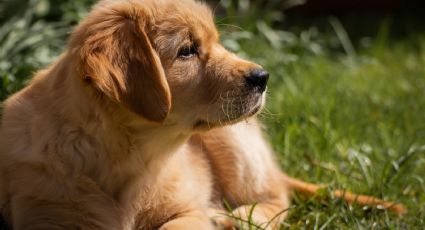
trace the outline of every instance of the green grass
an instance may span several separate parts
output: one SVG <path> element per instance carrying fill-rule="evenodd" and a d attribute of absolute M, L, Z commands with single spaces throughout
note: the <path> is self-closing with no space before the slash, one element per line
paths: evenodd
<path fill-rule="evenodd" d="M 390 200 L 404 203 L 410 211 L 401 218 L 385 211 L 346 204 L 338 200 L 328 199 L 321 202 L 296 196 L 283 229 L 420 229 L 425 227 L 425 41 L 425 37 L 418 36 L 406 40 L 393 41 L 386 39 L 376 39 L 366 48 L 359 48 L 355 54 L 350 55 L 334 52 L 311 52 L 306 49 L 277 49 L 260 38 L 245 41 L 240 48 L 248 56 L 254 57 L 271 72 L 271 80 L 269 89 L 268 106 L 262 117 L 267 126 L 268 134 L 283 169 L 290 175 L 312 182 L 328 183 L 331 187 L 345 189 L 358 193 L 371 195 Z"/>
<path fill-rule="evenodd" d="M 289 175 L 311 182 L 328 184 L 333 187 L 404 203 L 410 211 L 401 218 L 385 211 L 352 205 L 330 198 L 320 201 L 296 196 L 282 229 L 425 229 L 425 34 L 412 34 L 403 39 L 392 38 L 389 25 L 385 24 L 379 33 L 368 39 L 354 41 L 352 45 L 338 21 L 331 18 L 326 34 L 315 27 L 308 29 L 303 28 L 299 33 L 275 30 L 270 25 L 283 16 L 278 12 L 264 12 L 255 7 L 239 13 L 235 7 L 227 6 L 228 17 L 217 21 L 223 31 L 225 24 L 236 24 L 250 31 L 235 31 L 223 34 L 223 42 L 231 49 L 262 64 L 271 74 L 267 110 L 260 116 L 267 126 L 267 132 L 282 167 Z M 67 30 L 84 14 L 92 0 L 80 0 L 59 5 L 57 0 L 44 0 L 38 2 L 30 0 L 30 4 L 50 3 L 50 12 L 43 11 L 41 7 L 23 8 L 23 15 L 12 15 L 9 19 L 0 17 L 0 99 L 21 88 L 32 72 L 51 61 L 62 49 Z M 270 1 L 269 11 L 280 1 Z M 0 3 L 0 12 L 12 12 L 3 7 Z M 31 12 L 32 8 L 40 11 Z M 245 4 L 246 0 L 238 0 Z M 266 13 L 266 17 L 258 17 Z"/>

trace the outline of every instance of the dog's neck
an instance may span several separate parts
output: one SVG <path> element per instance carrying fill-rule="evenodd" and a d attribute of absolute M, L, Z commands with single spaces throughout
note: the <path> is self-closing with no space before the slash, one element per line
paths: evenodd
<path fill-rule="evenodd" d="M 190 136 L 190 132 L 174 123 L 159 124 L 146 121 L 109 100 L 103 96 L 99 96 L 95 90 L 88 90 L 90 86 L 78 79 L 76 71 L 59 63 L 69 61 L 65 54 L 58 62 L 45 72 L 44 84 L 48 85 L 49 98 L 61 98 L 61 102 L 66 102 L 66 106 L 52 104 L 51 112 L 63 122 L 61 129 L 66 129 L 78 131 L 80 140 L 72 140 L 73 148 L 84 153 L 94 154 L 89 156 L 85 155 L 81 156 L 79 167 L 71 166 L 72 170 L 78 169 L 81 171 L 73 173 L 83 174 L 93 179 L 106 192 L 118 198 L 121 192 L 132 183 L 138 183 L 145 178 L 153 178 L 160 173 L 161 169 L 159 165 L 165 161 L 182 146 Z M 68 157 L 73 158 L 75 163 L 75 158 L 72 154 L 80 153 L 69 153 Z"/>

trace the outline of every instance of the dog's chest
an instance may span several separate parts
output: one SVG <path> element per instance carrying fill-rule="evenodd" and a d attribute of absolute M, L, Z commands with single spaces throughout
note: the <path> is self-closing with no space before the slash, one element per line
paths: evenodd
<path fill-rule="evenodd" d="M 161 169 L 158 175 L 154 178 L 146 178 L 142 186 L 138 186 L 137 195 L 133 202 L 130 201 L 134 214 L 133 226 L 132 229 L 156 229 L 166 222 L 182 213 L 189 211 L 192 208 L 203 208 L 207 209 L 210 205 L 212 190 L 212 179 L 210 169 L 207 161 L 201 153 L 195 151 L 190 146 L 186 146 L 171 156 L 161 165 Z"/>

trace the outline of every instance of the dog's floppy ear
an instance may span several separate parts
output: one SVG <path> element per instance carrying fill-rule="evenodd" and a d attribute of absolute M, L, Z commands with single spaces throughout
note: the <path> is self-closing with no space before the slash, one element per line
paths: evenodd
<path fill-rule="evenodd" d="M 90 15 L 76 30 L 71 41 L 71 47 L 77 46 L 81 61 L 79 68 L 81 77 L 90 82 L 100 91 L 113 100 L 123 105 L 132 111 L 151 121 L 160 122 L 164 121 L 170 109 L 171 104 L 170 91 L 161 62 L 149 39 L 146 29 L 147 24 L 142 15 L 133 9 L 121 8 L 123 9 L 102 9 L 99 14 Z"/>

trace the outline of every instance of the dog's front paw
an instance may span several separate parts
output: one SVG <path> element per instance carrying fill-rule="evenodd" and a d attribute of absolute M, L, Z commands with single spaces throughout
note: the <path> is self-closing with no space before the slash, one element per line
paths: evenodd
<path fill-rule="evenodd" d="M 217 230 L 235 230 L 240 229 L 237 224 L 231 216 L 231 214 L 226 211 L 217 209 L 210 209 L 208 212 L 210 219 L 213 223 L 215 226 Z"/>
<path fill-rule="evenodd" d="M 241 230 L 248 229 L 253 229 L 270 230 L 275 229 L 270 221 L 264 213 L 259 209 L 255 209 L 255 206 L 241 206 L 233 211 L 230 218 L 232 218 L 235 223 L 236 228 Z"/>

